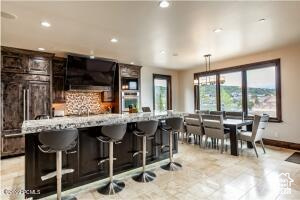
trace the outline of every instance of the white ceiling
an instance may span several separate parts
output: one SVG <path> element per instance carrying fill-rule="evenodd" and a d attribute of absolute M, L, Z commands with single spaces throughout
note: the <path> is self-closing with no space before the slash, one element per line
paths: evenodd
<path fill-rule="evenodd" d="M 16 20 L 1 18 L 2 27 L 1 32 L 2 45 L 36 50 L 39 47 L 43 47 L 49 52 L 54 52 L 59 54 L 68 52 L 88 54 L 92 51 L 97 56 L 117 59 L 122 62 L 139 64 L 144 66 L 183 69 L 196 66 L 204 62 L 203 54 L 212 53 L 212 61 L 216 61 L 270 49 L 300 41 L 300 2 L 178 2 L 171 1 L 169 8 L 161 9 L 156 1 L 128 2 L 7 2 L 2 2 L 1 10 L 16 15 Z M 39 24 L 43 19 L 50 22 L 52 26 L 48 28 L 43 27 Z M 120 41 L 114 44 L 110 42 L 111 37 L 115 37 Z M 223 32 L 217 33 L 212 31 L 217 28 L 222 28 Z M 266 22 L 256 22 L 261 18 L 266 18 Z M 175 52 L 179 56 L 172 56 Z M 165 54 L 160 53 L 165 50 Z"/>

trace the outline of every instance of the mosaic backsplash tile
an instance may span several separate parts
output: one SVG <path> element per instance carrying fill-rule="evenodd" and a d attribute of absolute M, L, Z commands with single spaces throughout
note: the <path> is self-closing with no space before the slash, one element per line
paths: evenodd
<path fill-rule="evenodd" d="M 80 108 L 82 108 L 82 113 L 87 113 L 87 109 L 85 107 L 86 105 L 89 109 L 89 113 L 92 114 L 98 114 L 106 112 L 106 107 L 102 106 L 101 99 L 101 93 L 97 92 L 88 92 L 68 91 L 70 92 L 66 92 L 66 102 L 65 111 L 67 115 L 78 115 L 80 111 Z"/>

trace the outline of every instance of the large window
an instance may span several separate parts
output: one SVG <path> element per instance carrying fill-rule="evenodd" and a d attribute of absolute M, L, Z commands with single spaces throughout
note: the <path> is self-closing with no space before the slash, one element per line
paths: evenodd
<path fill-rule="evenodd" d="M 153 100 L 154 104 L 153 106 L 154 110 L 159 111 L 163 111 L 170 110 L 171 108 L 172 101 L 171 98 L 171 76 L 166 75 L 154 74 L 153 75 L 153 95 L 154 99 Z"/>
<path fill-rule="evenodd" d="M 234 67 L 211 71 L 209 73 L 203 72 L 194 74 L 195 78 L 195 105 L 196 109 L 205 110 L 239 111 L 244 111 L 247 117 L 251 117 L 257 114 L 269 114 L 271 121 L 281 121 L 281 97 L 280 74 L 280 60 L 274 60 Z"/>

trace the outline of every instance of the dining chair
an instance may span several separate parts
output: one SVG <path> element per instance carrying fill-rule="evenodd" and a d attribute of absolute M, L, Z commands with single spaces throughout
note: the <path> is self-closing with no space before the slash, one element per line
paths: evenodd
<path fill-rule="evenodd" d="M 209 110 L 195 110 L 195 113 L 203 115 L 201 114 L 209 114 Z"/>
<path fill-rule="evenodd" d="M 150 107 L 142 107 L 142 111 L 145 112 L 151 112 L 151 111 Z"/>
<path fill-rule="evenodd" d="M 199 138 L 199 145 L 201 148 L 202 144 L 202 139 L 204 134 L 204 130 L 202 125 L 202 121 L 200 115 L 201 114 L 189 114 L 189 115 L 185 117 L 185 122 L 186 130 L 187 140 L 192 133 L 194 136 Z M 194 139 L 196 139 L 195 137 Z"/>
<path fill-rule="evenodd" d="M 265 153 L 266 153 L 264 145 L 262 139 L 263 134 L 266 129 L 268 125 L 269 115 L 263 114 L 265 115 L 258 116 L 260 115 L 255 115 L 254 118 L 252 130 L 251 132 L 249 131 L 240 131 L 237 136 L 238 140 L 242 141 L 241 142 L 241 151 L 242 149 L 242 142 L 244 141 L 251 142 L 255 151 L 256 156 L 258 159 L 258 154 L 256 144 L 256 142 L 260 142 L 261 145 L 264 152 Z"/>
<path fill-rule="evenodd" d="M 223 111 L 209 111 L 209 114 L 212 115 L 219 115 L 223 116 L 224 119 L 225 115 L 225 112 Z"/>
<path fill-rule="evenodd" d="M 244 112 L 230 112 L 232 111 L 228 112 L 226 110 L 225 114 L 225 118 L 228 119 L 237 119 L 244 120 Z"/>
<path fill-rule="evenodd" d="M 224 143 L 225 139 L 229 138 L 229 132 L 225 132 L 223 121 L 223 115 L 202 115 L 202 120 L 205 133 L 206 136 L 205 141 L 205 148 L 207 145 L 207 141 L 209 136 L 212 140 L 213 138 L 218 140 L 219 138 L 221 141 L 221 153 L 223 153 L 224 147 Z"/>

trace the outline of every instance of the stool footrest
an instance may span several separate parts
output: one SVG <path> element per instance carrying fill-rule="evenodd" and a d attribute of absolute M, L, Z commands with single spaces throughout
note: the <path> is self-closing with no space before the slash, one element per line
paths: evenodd
<path fill-rule="evenodd" d="M 142 154 L 144 152 L 142 151 L 137 151 L 135 152 L 134 152 L 132 157 L 134 157 L 138 155 L 138 154 Z M 148 153 L 147 150 L 146 153 Z"/>
<path fill-rule="evenodd" d="M 41 177 L 41 180 L 44 181 L 57 176 L 57 171 L 55 171 L 50 173 L 49 173 Z M 70 173 L 73 173 L 74 171 L 74 169 L 62 169 L 62 175 Z"/>
<path fill-rule="evenodd" d="M 107 161 L 109 161 L 109 160 L 108 156 L 107 158 L 103 159 L 98 162 L 98 165 L 100 165 Z M 113 160 L 118 160 L 115 158 L 113 158 Z"/>
<path fill-rule="evenodd" d="M 170 147 L 170 145 L 162 145 L 161 148 L 162 149 L 166 147 Z"/>

